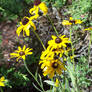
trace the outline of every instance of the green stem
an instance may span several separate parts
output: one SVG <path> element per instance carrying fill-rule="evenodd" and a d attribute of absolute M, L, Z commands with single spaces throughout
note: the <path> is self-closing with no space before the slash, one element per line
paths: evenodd
<path fill-rule="evenodd" d="M 34 29 L 32 29 L 34 33 L 40 42 L 44 49 L 45 51 L 46 49 L 46 48 L 43 43 L 38 34 L 36 33 Z"/>
<path fill-rule="evenodd" d="M 41 86 L 39 82 L 37 81 L 36 77 L 32 74 L 28 68 L 26 63 L 25 60 L 23 60 L 24 64 L 25 67 L 28 72 L 35 80 L 42 89 L 43 91 L 44 92 L 45 92 L 43 88 Z"/>
<path fill-rule="evenodd" d="M 0 86 L 0 91 L 3 92 L 2 86 L 1 88 Z"/>
<path fill-rule="evenodd" d="M 71 82 L 74 82 L 73 85 L 75 92 L 80 92 L 78 88 L 77 81 L 77 77 L 74 75 L 75 80 Z M 74 48 L 72 42 L 72 28 L 70 28 L 70 38 L 72 49 L 72 55 L 74 56 Z M 73 70 L 76 75 L 75 70 L 75 66 L 74 57 L 73 60 L 72 59 L 73 63 Z"/>
<path fill-rule="evenodd" d="M 56 32 L 57 36 L 59 35 L 51 19 L 48 15 L 46 15 L 49 20 L 51 23 L 55 32 Z"/>
<path fill-rule="evenodd" d="M 89 39 L 89 43 L 88 52 L 88 62 L 90 59 L 90 51 L 92 39 L 92 33 L 91 31 L 89 37 L 90 35 Z"/>
<path fill-rule="evenodd" d="M 72 42 L 72 29 L 70 27 L 70 38 L 72 49 L 72 56 L 74 56 L 74 48 Z M 74 57 L 73 60 L 73 69 L 75 69 Z"/>
<path fill-rule="evenodd" d="M 64 73 L 64 77 L 63 81 L 64 85 L 64 92 L 65 92 L 65 77 L 66 79 L 65 70 Z"/>

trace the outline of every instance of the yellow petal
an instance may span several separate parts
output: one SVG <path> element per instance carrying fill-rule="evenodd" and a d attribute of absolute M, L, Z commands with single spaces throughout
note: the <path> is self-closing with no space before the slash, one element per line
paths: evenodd
<path fill-rule="evenodd" d="M 81 24 L 83 22 L 80 20 L 75 20 L 75 24 Z"/>
<path fill-rule="evenodd" d="M 21 57 L 19 55 L 16 61 L 18 61 Z"/>
<path fill-rule="evenodd" d="M 36 6 L 35 6 L 29 10 L 29 12 L 31 15 L 34 10 L 35 12 L 36 7 Z"/>
<path fill-rule="evenodd" d="M 39 10 L 39 7 L 36 7 L 35 10 L 35 15 L 38 14 Z"/>
<path fill-rule="evenodd" d="M 60 37 L 62 39 L 66 36 L 64 35 Z"/>
<path fill-rule="evenodd" d="M 31 52 L 29 52 L 24 54 L 28 55 L 31 55 L 33 53 Z"/>
<path fill-rule="evenodd" d="M 69 20 L 73 20 L 72 16 L 71 18 L 70 16 Z"/>
<path fill-rule="evenodd" d="M 48 11 L 48 9 L 45 3 L 43 2 L 41 3 L 40 3 L 39 7 L 43 12 L 44 15 L 46 15 Z"/>
<path fill-rule="evenodd" d="M 18 57 L 20 55 L 17 53 L 10 53 L 10 55 L 14 57 Z"/>
<path fill-rule="evenodd" d="M 27 53 L 33 49 L 31 48 L 30 50 L 28 47 L 25 51 L 25 53 Z"/>
<path fill-rule="evenodd" d="M 30 30 L 28 29 L 29 30 L 25 30 L 27 36 L 30 36 Z"/>
<path fill-rule="evenodd" d="M 5 81 L 5 79 L 3 75 L 0 79 L 0 81 Z"/>
<path fill-rule="evenodd" d="M 31 26 L 35 29 L 33 30 L 36 30 L 36 28 L 35 24 L 31 21 L 30 22 Z"/>
<path fill-rule="evenodd" d="M 29 23 L 28 22 L 24 28 L 24 30 L 30 30 L 28 29 L 32 26 L 30 26 L 30 20 Z"/>
<path fill-rule="evenodd" d="M 40 16 L 37 14 L 36 14 L 32 16 L 31 15 L 30 20 L 32 20 L 36 19 Z"/>
<path fill-rule="evenodd" d="M 45 69 L 43 68 L 47 65 L 43 64 L 41 65 L 41 69 Z"/>
<path fill-rule="evenodd" d="M 26 57 L 25 56 L 24 54 L 22 57 L 24 61 Z"/>
<path fill-rule="evenodd" d="M 92 30 L 92 27 L 84 29 L 84 31 L 88 30 Z"/>
<path fill-rule="evenodd" d="M 21 26 L 17 28 L 16 32 L 19 37 L 21 30 L 22 32 L 23 27 L 24 26 Z"/>
<path fill-rule="evenodd" d="M 72 25 L 72 23 L 71 23 L 67 20 L 63 20 L 62 25 Z"/>
<path fill-rule="evenodd" d="M 26 48 L 26 47 L 24 44 L 23 49 L 24 52 Z"/>
<path fill-rule="evenodd" d="M 22 50 L 20 46 L 18 46 L 18 50 L 21 51 Z"/>
<path fill-rule="evenodd" d="M 4 86 L 3 87 L 5 86 L 3 82 L 0 82 L 0 86 Z"/>
<path fill-rule="evenodd" d="M 53 39 L 54 41 L 57 37 L 53 35 L 51 36 Z"/>

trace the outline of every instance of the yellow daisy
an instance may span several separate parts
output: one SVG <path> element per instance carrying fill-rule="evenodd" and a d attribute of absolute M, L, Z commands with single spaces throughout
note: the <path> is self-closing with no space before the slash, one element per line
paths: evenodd
<path fill-rule="evenodd" d="M 92 30 L 92 27 L 91 27 L 84 29 L 84 31 L 91 30 Z"/>
<path fill-rule="evenodd" d="M 0 79 L 0 86 L 4 86 L 3 87 L 5 86 L 4 82 L 6 81 L 3 75 Z"/>
<path fill-rule="evenodd" d="M 69 38 L 65 38 L 65 35 L 59 36 L 59 37 L 52 35 L 52 40 L 48 41 L 49 47 L 50 49 L 51 47 L 51 50 L 64 47 L 67 47 L 66 43 L 70 43 Z"/>
<path fill-rule="evenodd" d="M 83 22 L 80 20 L 75 19 L 75 20 L 71 17 L 70 16 L 69 20 L 63 20 L 62 25 L 68 25 L 77 24 L 81 24 Z"/>
<path fill-rule="evenodd" d="M 44 76 L 48 75 L 50 77 L 48 78 L 53 78 L 55 74 L 60 74 L 58 75 L 62 74 L 62 70 L 66 70 L 66 69 L 63 64 L 64 63 L 60 62 L 57 58 L 56 60 L 47 61 L 41 64 L 43 65 L 40 65 L 45 67 L 41 67 L 43 70 L 43 74 Z"/>
<path fill-rule="evenodd" d="M 43 15 L 46 15 L 48 11 L 48 9 L 45 3 L 43 2 L 40 1 L 42 0 L 34 0 L 34 7 L 29 10 L 30 14 L 35 16 L 35 18 L 38 18 L 39 16 L 39 11 L 41 10 L 43 13 Z"/>
<path fill-rule="evenodd" d="M 52 51 L 47 48 L 45 51 L 43 51 L 40 57 L 40 61 L 39 64 L 43 62 L 45 62 L 49 60 L 49 61 L 53 59 L 58 59 L 63 56 L 61 55 L 63 54 L 62 51 L 63 50 L 55 49 Z"/>
<path fill-rule="evenodd" d="M 62 25 L 72 25 L 72 23 L 67 20 L 63 20 Z"/>
<path fill-rule="evenodd" d="M 20 59 L 26 60 L 25 59 L 27 55 L 31 55 L 32 54 L 31 50 L 33 49 L 27 48 L 26 47 L 24 44 L 23 49 L 19 46 L 17 51 L 16 49 L 14 53 L 10 53 L 11 58 L 12 58 L 16 57 L 18 62 L 19 58 Z"/>
<path fill-rule="evenodd" d="M 19 37 L 21 31 L 22 32 L 23 30 L 23 36 L 25 36 L 25 32 L 28 37 L 30 34 L 30 29 L 29 31 L 30 27 L 33 27 L 35 31 L 36 29 L 36 27 L 34 23 L 32 22 L 33 18 L 34 17 L 30 17 L 30 18 L 25 16 L 22 21 L 21 23 L 20 21 L 20 25 L 17 29 L 16 32 Z"/>

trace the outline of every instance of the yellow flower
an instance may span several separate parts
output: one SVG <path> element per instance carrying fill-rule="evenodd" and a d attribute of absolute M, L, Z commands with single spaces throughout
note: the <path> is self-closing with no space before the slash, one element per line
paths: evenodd
<path fill-rule="evenodd" d="M 91 30 L 92 30 L 92 27 L 91 27 L 84 29 L 84 31 Z"/>
<path fill-rule="evenodd" d="M 36 29 L 36 27 L 34 23 L 32 22 L 33 18 L 34 17 L 30 17 L 30 18 L 25 16 L 22 21 L 21 23 L 20 21 L 20 25 L 17 29 L 16 32 L 19 37 L 21 31 L 23 31 L 23 36 L 25 36 L 25 32 L 28 37 L 30 34 L 30 29 L 29 31 L 30 27 L 33 27 L 35 31 Z"/>
<path fill-rule="evenodd" d="M 59 80 L 56 78 L 55 86 L 58 87 L 59 87 Z"/>
<path fill-rule="evenodd" d="M 47 49 L 52 52 L 56 54 L 57 56 L 62 57 L 63 53 L 64 53 L 64 49 L 62 48 L 51 49 L 54 47 L 52 46 L 53 47 L 49 46 L 48 47 Z"/>
<path fill-rule="evenodd" d="M 81 24 L 83 22 L 80 20 L 75 19 L 75 20 L 71 17 L 70 16 L 69 20 L 63 20 L 62 25 L 68 25 L 77 24 Z"/>
<path fill-rule="evenodd" d="M 0 86 L 4 86 L 3 87 L 5 86 L 4 82 L 6 81 L 3 75 L 0 79 Z"/>
<path fill-rule="evenodd" d="M 62 25 L 72 25 L 72 23 L 67 20 L 63 20 Z"/>
<path fill-rule="evenodd" d="M 69 39 L 64 37 L 66 36 L 64 35 L 58 37 L 53 35 L 52 36 L 52 40 L 48 41 L 49 47 L 50 48 L 53 50 L 54 49 L 65 47 L 67 47 L 66 43 L 70 43 Z"/>
<path fill-rule="evenodd" d="M 43 63 L 47 61 L 49 61 L 53 59 L 54 59 L 54 53 L 48 50 L 44 50 L 46 51 L 43 51 L 40 57 L 40 59 L 39 64 Z M 45 65 L 41 66 L 41 67 L 45 67 L 43 66 Z"/>
<path fill-rule="evenodd" d="M 75 24 L 81 24 L 83 22 L 80 20 L 75 20 Z"/>
<path fill-rule="evenodd" d="M 49 60 L 49 61 L 53 59 L 60 59 L 60 56 L 61 58 L 64 50 L 59 49 L 55 49 L 52 51 L 48 48 L 44 51 L 43 51 L 40 57 L 40 61 L 39 64 L 43 62 L 45 62 Z"/>
<path fill-rule="evenodd" d="M 50 61 L 43 62 L 41 66 L 45 66 L 40 68 L 44 69 L 43 70 L 43 74 L 44 76 L 48 75 L 50 77 L 48 78 L 53 78 L 55 74 L 59 74 L 59 76 L 62 72 L 62 70 L 66 70 L 66 69 L 63 64 L 63 63 L 58 60 L 59 59 L 54 60 L 54 59 Z"/>
<path fill-rule="evenodd" d="M 39 13 L 40 9 L 43 13 L 43 15 L 46 15 L 48 11 L 48 9 L 45 3 L 43 2 L 40 1 L 42 0 L 34 0 L 34 7 L 31 9 L 29 11 L 31 15 L 34 15 L 35 19 L 39 17 L 40 14 Z"/>
<path fill-rule="evenodd" d="M 25 60 L 26 55 L 31 55 L 32 54 L 31 50 L 33 49 L 27 48 L 26 47 L 24 44 L 23 49 L 19 46 L 17 51 L 16 49 L 15 52 L 16 53 L 12 53 L 10 54 L 11 58 L 12 58 L 16 57 L 18 62 L 19 59 L 21 59 Z"/>

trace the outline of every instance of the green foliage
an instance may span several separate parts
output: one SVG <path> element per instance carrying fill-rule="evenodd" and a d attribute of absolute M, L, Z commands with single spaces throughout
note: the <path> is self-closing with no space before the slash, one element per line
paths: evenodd
<path fill-rule="evenodd" d="M 29 81 L 29 79 L 25 73 L 24 75 L 21 71 L 21 69 L 17 71 L 14 67 L 12 67 L 8 69 L 5 69 L 7 68 L 3 66 L 0 70 L 0 73 L 4 76 L 5 76 L 7 80 L 8 78 L 7 85 L 8 87 L 17 86 L 26 86 L 28 81 Z"/>
<path fill-rule="evenodd" d="M 89 85 L 90 87 L 90 85 L 92 81 L 90 78 L 87 77 L 91 76 L 92 76 L 92 75 L 90 75 L 92 70 L 90 69 L 88 64 L 87 57 L 84 56 L 80 57 L 78 62 L 74 67 L 74 63 L 73 65 L 72 63 L 68 61 L 67 69 L 68 71 L 69 76 L 66 78 L 71 79 L 72 83 L 74 88 L 76 88 L 77 85 L 78 89 L 80 86 L 80 89 L 85 88 L 87 88 Z M 74 68 L 75 68 L 75 69 L 74 70 Z"/>
<path fill-rule="evenodd" d="M 40 58 L 40 54 L 36 56 L 33 54 L 31 56 L 27 56 L 26 60 L 27 64 L 37 63 L 38 62 Z M 30 61 L 31 61 L 31 62 L 30 63 Z"/>
<path fill-rule="evenodd" d="M 64 6 L 66 2 L 66 0 L 43 0 L 41 1 L 45 1 L 49 7 L 50 4 L 54 7 L 60 8 Z"/>
<path fill-rule="evenodd" d="M 67 12 L 73 16 L 73 18 L 78 19 L 76 18 L 81 18 L 81 16 L 84 16 L 83 21 L 87 21 L 86 20 L 88 16 L 88 14 L 92 9 L 91 5 L 92 7 L 92 2 L 91 4 L 92 1 L 90 0 L 75 0 L 77 1 L 73 0 L 72 2 L 72 6 L 71 4 L 68 8 L 69 11 Z"/>
<path fill-rule="evenodd" d="M 86 57 L 82 56 L 79 60 L 78 64 L 76 66 L 76 72 L 78 80 L 78 84 L 82 89 L 84 87 L 85 88 L 89 86 L 90 86 L 90 85 L 92 81 L 89 77 L 90 76 L 92 76 L 91 71 L 92 71 L 91 68 L 89 68 L 88 62 Z"/>
<path fill-rule="evenodd" d="M 14 20 L 18 18 L 16 17 L 22 16 L 25 9 L 26 8 L 28 7 L 30 2 L 32 1 L 30 0 L 0 0 L 0 11 L 1 15 L 0 19 L 1 21 L 6 20 Z M 22 14 L 22 15 L 21 16 L 21 14 Z"/>
<path fill-rule="evenodd" d="M 26 86 L 26 82 L 30 81 L 29 80 L 26 74 L 22 74 L 22 73 L 18 71 L 19 72 L 15 72 L 14 75 L 14 77 L 16 81 L 13 83 L 16 84 L 19 86 L 21 85 Z"/>
<path fill-rule="evenodd" d="M 28 4 L 31 2 L 33 2 L 33 0 L 26 0 L 24 1 Z"/>

